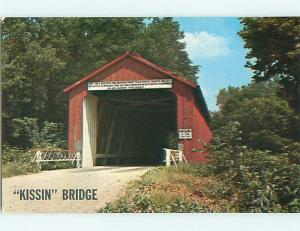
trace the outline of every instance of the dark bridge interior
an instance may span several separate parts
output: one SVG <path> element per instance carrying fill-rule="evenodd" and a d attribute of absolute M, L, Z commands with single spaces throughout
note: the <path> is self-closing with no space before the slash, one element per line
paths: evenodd
<path fill-rule="evenodd" d="M 167 90 L 162 90 L 153 89 L 149 90 L 140 90 L 96 91 L 91 93 L 99 98 L 98 105 L 98 127 L 96 165 L 104 165 L 141 164 L 146 165 L 161 164 L 164 158 L 163 148 L 169 147 L 176 136 L 177 126 L 177 107 L 176 98 L 173 93 Z"/>

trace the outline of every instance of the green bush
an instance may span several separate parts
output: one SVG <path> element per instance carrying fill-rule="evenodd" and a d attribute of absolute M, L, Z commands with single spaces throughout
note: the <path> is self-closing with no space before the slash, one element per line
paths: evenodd
<path fill-rule="evenodd" d="M 16 147 L 4 146 L 2 148 L 2 176 L 4 177 L 8 177 L 18 175 L 22 175 L 22 174 L 38 172 L 39 170 L 37 164 L 32 162 L 34 155 L 35 154 L 31 151 L 18 148 Z"/>
<path fill-rule="evenodd" d="M 45 148 L 49 147 L 54 148 L 66 148 L 67 144 L 66 140 L 63 134 L 63 125 L 60 123 L 55 123 L 46 121 L 40 125 L 38 119 L 25 117 L 23 118 L 13 119 L 12 123 L 12 127 L 13 131 L 12 135 L 14 138 L 13 143 L 17 146 L 24 148 L 34 148 L 41 147 Z"/>
<path fill-rule="evenodd" d="M 300 172 L 299 165 L 291 163 L 288 154 L 281 154 L 274 155 L 271 151 L 253 150 L 241 145 L 241 133 L 239 130 L 239 123 L 232 122 L 215 132 L 214 142 L 208 148 L 211 155 L 211 162 L 209 166 L 212 173 L 221 179 L 228 187 L 228 197 L 237 197 L 235 205 L 237 211 L 244 212 L 300 212 L 300 180 Z"/>
<path fill-rule="evenodd" d="M 7 177 L 17 175 L 22 175 L 22 174 L 38 172 L 39 171 L 39 167 L 36 162 L 32 162 L 35 154 L 35 150 L 18 148 L 19 147 L 12 147 L 5 145 L 2 148 L 2 156 L 3 170 L 2 172 L 4 177 Z M 71 168 L 75 167 L 75 163 L 69 161 L 63 162 L 52 162 L 41 162 L 41 170 L 49 170 L 62 169 Z"/>
<path fill-rule="evenodd" d="M 157 204 L 150 196 L 140 195 L 131 200 L 125 199 L 118 200 L 116 204 L 107 203 L 103 209 L 98 210 L 99 213 L 112 213 L 110 212 L 119 213 L 134 213 L 138 212 L 143 213 L 180 213 L 203 212 L 211 212 L 207 208 L 203 208 L 194 202 L 187 201 L 183 199 L 176 199 L 168 204 L 162 203 L 164 204 Z"/>
<path fill-rule="evenodd" d="M 39 172 L 39 171 L 36 165 L 29 163 L 23 163 L 11 162 L 2 165 L 2 176 L 3 178 L 20 175 L 24 175 L 25 174 Z"/>
<path fill-rule="evenodd" d="M 41 169 L 44 170 L 52 170 L 65 169 L 74 168 L 76 163 L 74 162 L 73 164 L 71 161 L 67 161 L 59 162 L 51 161 L 53 162 L 42 162 L 41 165 Z"/>
<path fill-rule="evenodd" d="M 178 166 L 178 170 L 183 173 L 188 174 L 192 174 L 196 176 L 208 176 L 208 167 L 206 163 L 197 163 L 195 164 L 179 164 Z"/>
<path fill-rule="evenodd" d="M 300 142 L 295 142 L 291 143 L 285 147 L 285 152 L 286 152 L 291 163 L 298 164 L 299 166 L 300 162 Z"/>
<path fill-rule="evenodd" d="M 24 163 L 28 163 L 32 161 L 35 153 L 27 149 L 23 149 L 18 147 L 12 147 L 7 145 L 3 145 L 2 148 L 2 163 L 4 164 L 12 162 Z"/>
<path fill-rule="evenodd" d="M 12 123 L 14 142 L 18 147 L 14 147 L 6 145 L 3 146 L 3 164 L 6 164 L 5 170 L 8 174 L 6 175 L 19 175 L 28 172 L 35 172 L 38 168 L 37 164 L 32 162 L 35 154 L 35 149 L 40 148 L 55 148 L 64 149 L 67 147 L 67 143 L 63 135 L 63 128 L 62 124 L 58 123 L 54 123 L 46 121 L 40 126 L 38 122 L 38 119 L 25 117 L 20 119 L 13 119 Z M 68 162 L 46 162 L 40 164 L 43 170 L 61 169 L 70 168 L 74 167 L 74 163 Z"/>

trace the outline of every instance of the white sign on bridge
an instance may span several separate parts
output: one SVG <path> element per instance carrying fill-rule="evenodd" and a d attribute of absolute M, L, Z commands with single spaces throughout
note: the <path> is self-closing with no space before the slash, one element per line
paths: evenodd
<path fill-rule="evenodd" d="M 88 85 L 88 89 L 89 91 L 102 90 L 120 90 L 141 89 L 157 89 L 172 88 L 172 79 L 153 79 L 151 80 L 136 80 L 118 81 L 114 81 L 94 82 L 89 82 Z"/>
<path fill-rule="evenodd" d="M 179 132 L 178 136 L 179 134 L 179 139 L 192 139 L 192 129 L 179 129 L 178 134 Z"/>

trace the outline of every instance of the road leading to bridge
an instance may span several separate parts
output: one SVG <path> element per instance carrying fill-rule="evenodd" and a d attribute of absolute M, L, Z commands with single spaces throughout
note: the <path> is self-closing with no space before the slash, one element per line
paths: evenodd
<path fill-rule="evenodd" d="M 111 166 L 98 166 L 98 167 L 79 169 L 67 169 L 61 170 L 45 171 L 35 174 L 11 177 L 12 178 L 4 178 L 2 182 L 3 190 L 3 204 L 2 204 L 4 212 L 53 212 L 57 213 L 76 212 L 95 212 L 100 208 L 105 206 L 106 202 L 112 202 L 123 195 L 126 185 L 132 180 L 137 179 L 152 167 L 134 166 L 127 167 Z M 64 188 L 66 190 L 70 189 L 72 190 L 81 189 L 85 190 L 90 189 L 97 189 L 96 194 L 97 200 L 62 200 Z M 34 189 L 37 193 L 36 189 L 41 189 L 40 196 L 44 188 L 48 193 L 49 189 L 57 190 L 56 193 L 51 194 L 51 200 L 23 200 L 31 197 L 23 189 Z M 18 190 L 22 190 L 22 200 L 20 200 L 20 191 L 19 194 L 13 194 Z M 35 194 L 36 199 L 42 197 Z M 73 198 L 77 197 L 75 193 L 72 197 Z"/>

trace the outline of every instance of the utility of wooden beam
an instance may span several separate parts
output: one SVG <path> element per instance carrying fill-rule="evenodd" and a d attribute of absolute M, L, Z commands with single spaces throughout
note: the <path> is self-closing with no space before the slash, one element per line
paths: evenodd
<path fill-rule="evenodd" d="M 142 156 L 138 155 L 124 155 L 120 154 L 122 155 L 118 154 L 96 154 L 96 158 L 139 158 Z"/>
<path fill-rule="evenodd" d="M 172 97 L 168 97 L 156 99 L 149 99 L 151 100 L 147 99 L 143 100 L 132 99 L 128 99 L 112 98 L 106 98 L 105 96 L 105 100 L 112 102 L 121 103 L 136 103 L 145 104 L 149 105 L 147 104 L 151 104 L 167 101 L 172 101 L 173 99 Z"/>
<path fill-rule="evenodd" d="M 140 102 L 136 102 L 138 103 L 134 103 L 125 105 L 119 106 L 119 108 L 123 108 L 143 106 L 148 105 L 159 106 L 166 107 L 171 105 L 166 103 L 161 103 L 157 102 L 159 103 L 147 102 L 142 103 Z"/>

